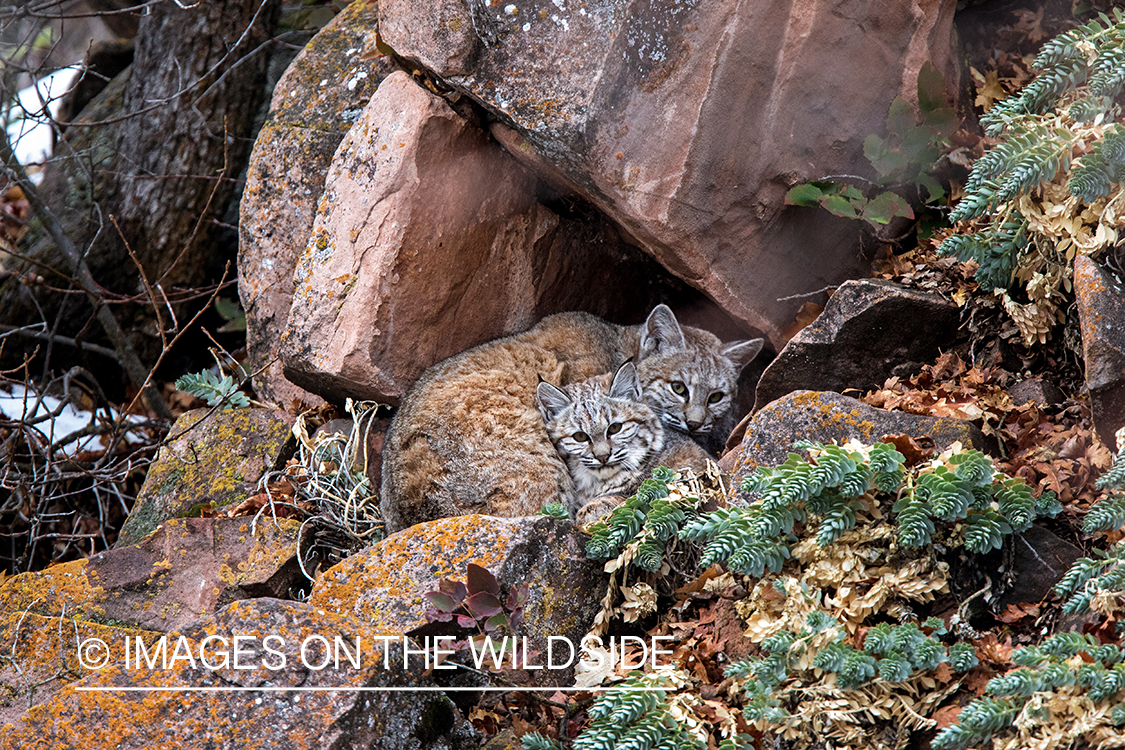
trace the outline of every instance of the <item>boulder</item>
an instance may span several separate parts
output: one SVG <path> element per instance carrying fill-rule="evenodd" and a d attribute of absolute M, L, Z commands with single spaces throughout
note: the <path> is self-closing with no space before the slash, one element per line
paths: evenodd
<path fill-rule="evenodd" d="M 552 0 L 485 4 L 446 0 L 384 0 L 378 8 L 382 38 L 396 53 L 429 68 L 444 83 L 471 96 L 503 125 L 493 131 L 513 155 L 593 202 L 668 270 L 703 291 L 741 323 L 768 334 L 776 349 L 802 300 L 795 297 L 864 273 L 858 224 L 817 209 L 784 206 L 784 194 L 793 184 L 834 174 L 874 175 L 862 151 L 865 137 L 882 132 L 891 101 L 900 94 L 915 101 L 918 73 L 927 61 L 945 73 L 950 93 L 957 90 L 958 65 L 951 40 L 955 0 L 871 2 L 867 0 L 812 0 L 800 3 L 749 2 L 581 3 Z"/>
<path fill-rule="evenodd" d="M 110 658 L 119 661 L 124 659 L 125 637 L 140 639 L 147 647 L 157 642 L 164 634 L 160 632 L 94 622 L 68 612 L 50 616 L 40 615 L 27 610 L 10 610 L 0 605 L 0 637 L 5 645 L 5 658 L 0 661 L 0 713 L 0 748 L 8 748 L 5 737 L 11 733 L 18 734 L 29 708 L 45 704 L 68 685 L 93 672 L 78 659 L 77 644 L 89 639 L 98 639 L 108 645 Z M 14 746 L 22 748 L 40 747 L 41 745 L 28 744 Z"/>
<path fill-rule="evenodd" d="M 889 281 L 865 279 L 845 282 L 837 289 L 820 315 L 791 339 L 765 371 L 757 385 L 755 410 L 786 394 L 800 390 L 843 392 L 847 389 L 868 390 L 880 387 L 900 363 L 914 361 L 932 361 L 956 335 L 959 313 L 956 304 L 938 294 L 909 289 Z"/>
<path fill-rule="evenodd" d="M 1030 402 L 1039 405 L 1052 405 L 1061 403 L 1065 400 L 1065 396 L 1059 388 L 1052 383 L 1040 377 L 1034 377 L 1013 384 L 1007 389 L 1014 405 L 1020 406 Z"/>
<path fill-rule="evenodd" d="M 326 174 L 335 150 L 381 81 L 395 67 L 392 58 L 377 53 L 377 2 L 351 2 L 300 51 L 274 90 L 269 114 L 258 136 L 250 158 L 245 189 L 240 203 L 238 287 L 247 322 L 247 346 L 255 371 L 265 368 L 253 380 L 258 397 L 289 407 L 294 400 L 314 405 L 322 400 L 285 380 L 278 355 L 279 341 L 287 320 L 293 292 L 293 270 L 307 243 Z"/>
<path fill-rule="evenodd" d="M 1074 262 L 1074 276 L 1073 283 L 1078 307 L 1085 367 L 1085 381 L 1090 395 L 1091 415 L 1096 429 L 1104 444 L 1112 450 L 1116 450 L 1115 433 L 1125 425 L 1125 291 L 1118 280 L 1088 257 L 1078 255 Z"/>
<path fill-rule="evenodd" d="M 1077 560 L 1084 556 L 1083 550 L 1036 523 L 1012 541 L 1010 571 L 1014 579 L 1010 587 L 1004 591 L 992 606 L 993 612 L 1002 613 L 1006 606 L 1041 602 L 1047 599 L 1054 587 Z"/>
<path fill-rule="evenodd" d="M 0 730 L 0 748 L 164 749 L 229 748 L 233 750 L 360 747 L 381 750 L 468 750 L 478 746 L 478 737 L 454 705 L 426 676 L 421 657 L 404 660 L 401 642 L 379 640 L 377 630 L 361 620 L 316 610 L 300 603 L 261 599 L 231 604 L 212 617 L 168 636 L 165 649 L 169 664 L 154 659 L 155 667 L 113 659 L 103 668 L 64 688 L 48 701 L 29 709 L 20 723 Z M 334 644 L 338 641 L 360 657 L 358 667 L 342 655 L 339 663 L 324 663 L 323 642 Z"/>
<path fill-rule="evenodd" d="M 329 174 L 310 241 L 297 267 L 295 292 L 281 351 L 288 380 L 338 403 L 348 396 L 394 404 L 427 366 L 490 339 L 528 328 L 544 315 L 578 308 L 612 319 L 634 314 L 639 321 L 664 294 L 662 269 L 642 253 L 623 244 L 615 231 L 601 218 L 562 216 L 537 201 L 538 178 L 511 158 L 478 127 L 400 71 L 386 78 L 338 149 Z"/>
<path fill-rule="evenodd" d="M 284 412 L 268 409 L 249 408 L 222 410 L 200 409 L 188 411 L 176 421 L 170 434 L 171 440 L 161 447 L 118 537 L 117 546 L 136 544 L 166 519 L 199 514 L 199 509 L 206 505 L 223 506 L 242 501 L 255 493 L 259 480 L 265 471 L 286 458 L 290 443 L 293 418 Z"/>
<path fill-rule="evenodd" d="M 985 449 L 985 438 L 979 429 L 967 422 L 956 419 L 929 417 L 878 409 L 855 399 L 831 392 L 797 391 L 777 399 L 754 415 L 738 448 L 724 455 L 719 465 L 734 476 L 734 486 L 760 466 L 773 466 L 784 462 L 794 443 L 801 440 L 825 443 L 842 443 L 854 438 L 866 443 L 876 442 L 885 435 L 905 434 L 917 438 L 929 438 L 936 446 L 945 447 L 957 440 L 967 447 Z"/>
<path fill-rule="evenodd" d="M 585 540 L 570 522 L 543 516 L 513 518 L 467 515 L 421 523 L 390 536 L 366 550 L 342 561 L 317 579 L 309 600 L 311 605 L 355 617 L 387 633 L 451 634 L 452 623 L 429 623 L 424 615 L 428 605 L 422 594 L 438 590 L 438 581 L 443 578 L 465 581 L 467 563 L 474 563 L 494 574 L 505 597 L 511 587 L 528 583 L 529 595 L 518 635 L 526 635 L 532 648 L 545 653 L 548 636 L 562 636 L 577 644 L 590 629 L 607 585 L 601 563 L 585 559 Z M 571 670 L 532 672 L 529 681 L 565 686 L 572 675 Z"/>
<path fill-rule="evenodd" d="M 209 615 L 234 600 L 265 596 L 288 596 L 305 581 L 296 559 L 299 522 L 291 519 L 272 520 L 267 515 L 254 524 L 251 518 L 220 519 L 216 518 L 170 519 L 138 545 L 114 548 L 83 559 L 56 565 L 42 571 L 29 572 L 5 579 L 0 586 L 0 612 L 7 614 L 26 612 L 45 617 L 69 616 L 87 621 L 166 632 Z"/>

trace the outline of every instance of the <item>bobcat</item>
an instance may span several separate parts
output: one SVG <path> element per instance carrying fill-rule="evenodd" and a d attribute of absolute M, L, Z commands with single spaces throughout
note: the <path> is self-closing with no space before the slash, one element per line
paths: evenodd
<path fill-rule="evenodd" d="M 652 408 L 641 402 L 641 388 L 635 365 L 629 360 L 612 376 L 599 376 L 561 388 L 544 381 L 537 385 L 537 401 L 550 439 L 569 470 L 576 489 L 568 512 L 582 523 L 595 518 L 633 494 L 642 481 L 659 465 L 705 471 L 709 455 L 686 436 L 670 433 L 668 441 L 660 419 Z"/>
<path fill-rule="evenodd" d="M 615 326 L 587 313 L 573 312 L 550 315 L 528 331 L 489 342 L 449 358 L 427 369 L 404 397 L 387 433 L 382 466 L 381 511 L 390 533 L 426 520 L 471 513 L 511 516 L 535 514 L 545 503 L 561 500 L 572 508 L 576 490 L 568 469 L 552 445 L 535 402 L 539 379 L 564 386 L 617 370 L 627 359 L 634 358 L 644 401 L 655 409 L 667 429 L 704 437 L 729 410 L 740 370 L 761 350 L 761 339 L 723 344 L 711 333 L 679 325 L 670 309 L 659 304 L 641 326 Z"/>

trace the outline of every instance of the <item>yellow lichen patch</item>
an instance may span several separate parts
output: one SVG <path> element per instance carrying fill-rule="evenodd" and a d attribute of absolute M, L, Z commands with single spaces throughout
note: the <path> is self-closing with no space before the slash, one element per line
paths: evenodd
<path fill-rule="evenodd" d="M 26 611 L 46 615 L 59 614 L 64 611 L 76 615 L 95 618 L 103 614 L 105 610 L 93 603 L 104 595 L 105 590 L 91 581 L 86 570 L 88 560 L 78 560 L 51 567 L 43 571 L 24 573 L 5 579 L 0 586 L 0 613 L 22 612 Z"/>

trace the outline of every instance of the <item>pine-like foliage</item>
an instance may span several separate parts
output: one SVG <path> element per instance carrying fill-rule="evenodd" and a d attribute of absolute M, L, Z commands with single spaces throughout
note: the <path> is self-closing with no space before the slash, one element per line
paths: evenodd
<path fill-rule="evenodd" d="M 675 750 L 704 750 L 706 743 L 683 727 L 675 718 L 669 708 L 670 693 L 660 687 L 660 677 L 658 673 L 630 677 L 617 689 L 602 694 L 586 712 L 592 721 L 573 742 L 573 750 L 645 750 L 649 748 Z"/>
<path fill-rule="evenodd" d="M 1065 632 L 1050 636 L 1041 645 L 1024 647 L 1014 651 L 1011 658 L 1018 668 L 990 680 L 986 686 L 987 695 L 967 705 L 959 715 L 957 724 L 949 726 L 936 736 L 930 745 L 937 750 L 955 750 L 984 743 L 994 734 L 1012 727 L 1032 696 L 1055 693 L 1066 695 L 1058 700 L 1068 700 L 1069 696 L 1078 695 L 1112 710 L 1114 723 L 1125 723 L 1125 711 L 1117 711 L 1121 706 L 1117 698 L 1125 689 L 1125 665 L 1121 647 L 1113 644 L 1102 644 L 1095 636 L 1074 632 Z"/>
<path fill-rule="evenodd" d="M 836 685 L 843 690 L 854 689 L 876 678 L 889 682 L 905 682 L 917 673 L 934 669 L 942 662 L 950 661 L 957 672 L 967 671 L 977 664 L 973 646 L 959 642 L 949 649 L 934 637 L 947 632 L 938 617 L 923 623 L 929 634 L 913 622 L 900 625 L 881 623 L 868 630 L 861 650 L 845 643 L 842 625 L 825 612 L 810 613 L 808 627 L 800 633 L 782 631 L 764 640 L 761 645 L 768 655 L 734 663 L 726 669 L 725 676 L 746 680 L 743 687 L 747 701 L 744 713 L 748 721 L 782 722 L 788 715 L 774 696 L 777 687 L 794 676 L 810 659 L 813 667 L 836 675 Z M 818 647 L 813 644 L 823 632 L 831 639 Z"/>
<path fill-rule="evenodd" d="M 533 732 L 523 735 L 520 740 L 524 750 L 565 750 L 565 746 L 561 743 Z"/>
<path fill-rule="evenodd" d="M 1092 601 L 1100 595 L 1125 600 L 1125 544 L 1119 542 L 1108 551 L 1094 550 L 1095 557 L 1078 558 L 1053 589 L 1058 596 L 1066 599 L 1063 606 L 1063 612 L 1068 615 L 1079 614 L 1090 611 Z M 1101 531 L 1115 531 L 1125 526 L 1125 493 L 1113 492 L 1094 504 L 1087 513 L 1083 521 L 1083 531 L 1090 533 Z M 1119 450 L 1114 456 L 1110 469 L 1098 479 L 1095 486 L 1099 489 L 1120 490 L 1125 484 L 1125 450 Z"/>
<path fill-rule="evenodd" d="M 591 537 L 587 543 L 587 555 L 598 560 L 619 556 L 626 544 L 638 542 L 631 563 L 644 571 L 655 572 L 660 570 L 668 541 L 676 536 L 686 521 L 695 515 L 695 507 L 698 497 L 670 496 L 668 484 L 673 481 L 675 473 L 664 467 L 655 469 L 651 478 L 644 480 L 635 495 L 613 511 L 605 521 L 594 524 L 591 528 Z"/>
<path fill-rule="evenodd" d="M 239 391 L 239 386 L 230 375 L 224 374 L 220 376 L 209 370 L 204 370 L 198 373 L 184 375 L 177 379 L 174 384 L 176 389 L 193 396 L 205 400 L 210 407 L 222 404 L 224 409 L 235 408 L 245 408 L 251 405 L 248 395 Z"/>
<path fill-rule="evenodd" d="M 965 195 L 950 214 L 951 223 L 962 225 L 938 247 L 940 253 L 980 264 L 975 276 L 983 288 L 1007 291 L 1017 279 L 1028 286 L 1029 297 L 1037 310 L 1024 316 L 1013 311 L 1015 304 L 1005 305 L 1028 342 L 1043 339 L 1064 303 L 1068 263 L 1082 234 L 1081 253 L 1096 254 L 1113 244 L 1115 237 L 1102 233 L 1095 242 L 1093 232 L 1080 221 L 1052 225 L 1053 208 L 1063 200 L 1056 193 L 1032 194 L 1047 183 L 1055 183 L 1089 205 L 1118 190 L 1125 173 L 1125 127 L 1114 123 L 1121 113 L 1117 101 L 1125 81 L 1125 11 L 1114 9 L 1112 18 L 1102 14 L 1099 19 L 1048 41 L 1033 63 L 1039 74 L 1017 94 L 996 103 L 980 120 L 988 136 L 1002 139 L 974 164 L 965 188 Z M 1044 204 L 1033 222 L 1027 221 L 1029 203 Z M 1038 296 L 1030 293 L 1035 279 Z M 1068 218 L 1081 214 L 1081 205 Z M 1072 154 L 1081 155 L 1072 164 Z"/>
<path fill-rule="evenodd" d="M 634 566 L 650 572 L 661 568 L 666 545 L 675 535 L 703 546 L 700 563 L 704 568 L 720 562 L 734 572 L 760 577 L 767 572 L 779 572 L 791 553 L 794 525 L 801 522 L 822 547 L 831 544 L 855 526 L 861 498 L 869 494 L 902 495 L 893 507 L 902 544 L 911 548 L 929 544 L 939 524 L 963 523 L 966 547 L 970 552 L 983 553 L 1000 547 L 1008 534 L 1025 530 L 1037 515 L 1055 515 L 1060 507 L 1050 492 L 1037 499 L 1022 479 L 997 476 L 989 457 L 972 449 L 953 453 L 945 464 L 906 475 L 903 456 L 890 443 L 834 445 L 799 443 L 795 447 L 810 452 L 809 460 L 791 452 L 785 463 L 774 468 L 761 468 L 742 482 L 741 489 L 755 498 L 748 505 L 719 509 L 699 516 L 694 512 L 698 498 L 668 495 L 673 473 L 662 468 L 605 521 L 594 525 L 586 548 L 589 557 L 603 559 L 618 556 L 627 543 L 637 545 L 631 557 Z"/>

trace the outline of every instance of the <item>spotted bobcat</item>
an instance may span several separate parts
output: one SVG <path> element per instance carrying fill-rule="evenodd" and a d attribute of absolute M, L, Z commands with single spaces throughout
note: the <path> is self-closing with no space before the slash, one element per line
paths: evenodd
<path fill-rule="evenodd" d="M 575 489 L 569 513 L 581 523 L 594 519 L 632 495 L 656 466 L 665 465 L 675 469 L 690 468 L 701 473 L 706 470 L 708 453 L 684 435 L 666 431 L 655 411 L 641 401 L 641 388 L 636 367 L 629 360 L 610 379 L 607 374 L 561 388 L 544 381 L 537 385 L 537 401 L 550 439 L 569 470 Z"/>
<path fill-rule="evenodd" d="M 383 454 L 381 510 L 390 532 L 427 520 L 471 513 L 510 516 L 535 514 L 547 502 L 562 502 L 574 508 L 576 488 L 568 470 L 549 438 L 535 400 L 540 379 L 563 387 L 616 370 L 630 358 L 635 362 L 643 399 L 659 416 L 666 430 L 704 439 L 730 410 L 741 369 L 762 349 L 762 339 L 723 344 L 711 332 L 680 326 L 670 308 L 659 304 L 642 325 L 622 327 L 583 312 L 552 314 L 528 331 L 489 342 L 444 360 L 426 370 L 404 397 L 387 434 Z"/>

